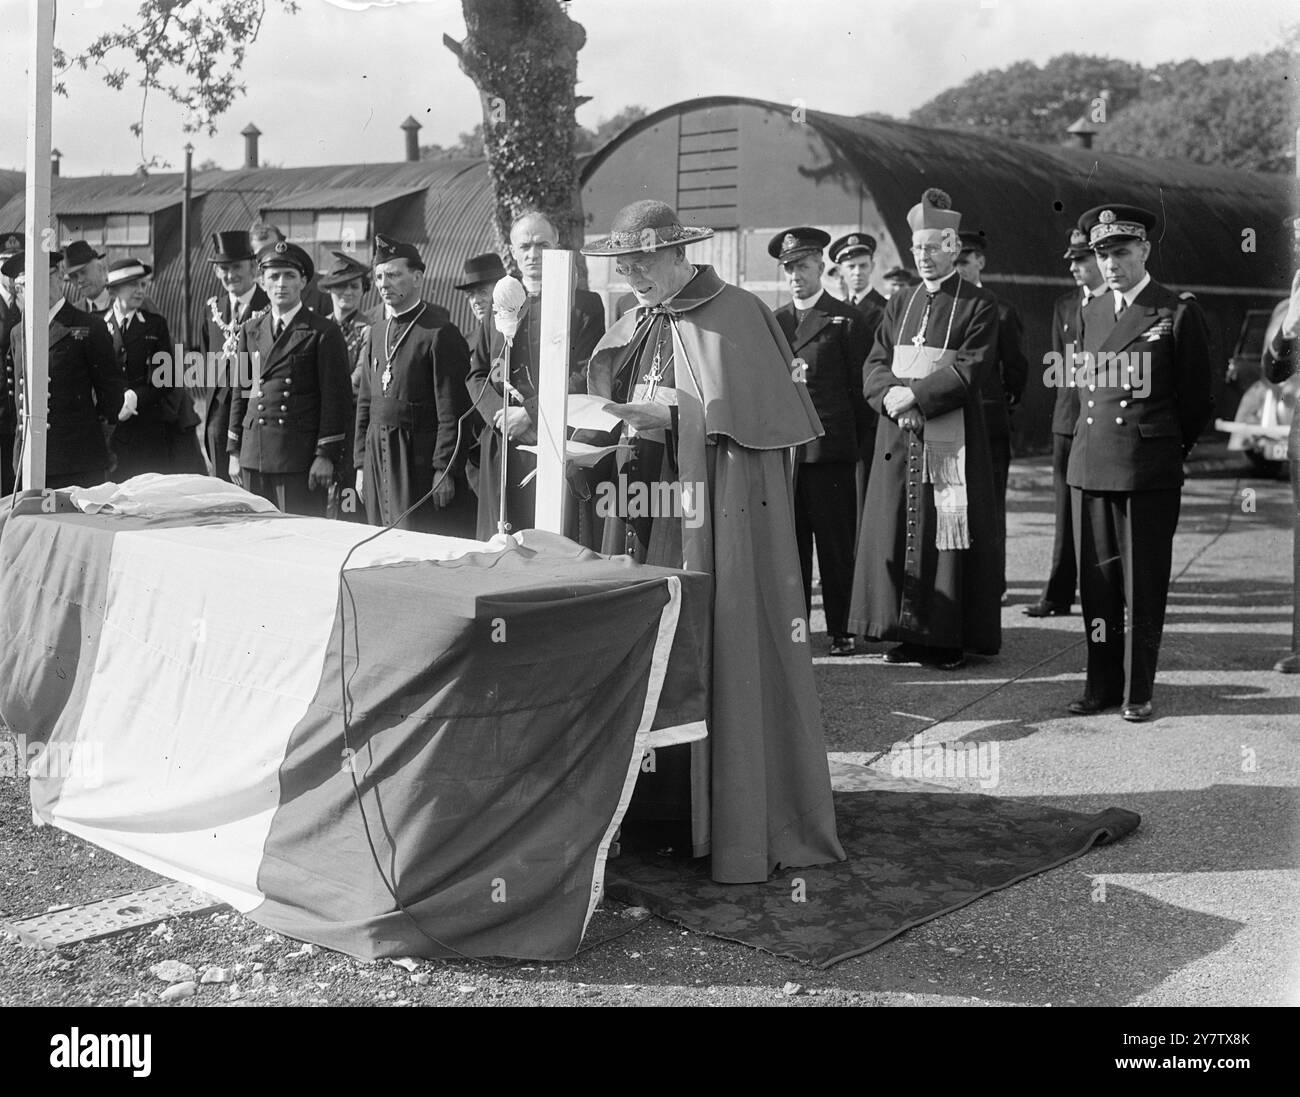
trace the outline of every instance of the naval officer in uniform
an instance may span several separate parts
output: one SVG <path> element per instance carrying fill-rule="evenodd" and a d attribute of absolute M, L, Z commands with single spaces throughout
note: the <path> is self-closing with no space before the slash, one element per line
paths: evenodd
<path fill-rule="evenodd" d="M 1206 327 L 1200 308 L 1191 295 L 1180 295 L 1154 281 L 1146 269 L 1157 216 L 1136 206 L 1108 204 L 1092 208 L 1079 219 L 1111 292 L 1094 299 L 1083 312 L 1083 361 L 1075 371 L 1080 407 L 1068 468 L 1087 652 L 1087 678 L 1084 694 L 1069 705 L 1070 712 L 1087 716 L 1120 705 L 1123 718 L 1137 723 L 1152 718 L 1152 696 L 1171 570 L 1172 546 L 1180 511 L 1183 462 L 1212 413 L 1210 357 Z"/>
<path fill-rule="evenodd" d="M 229 473 L 231 481 L 275 503 L 284 512 L 323 518 L 329 485 L 342 454 L 351 402 L 348 354 L 344 336 L 334 321 L 303 306 L 302 293 L 314 275 L 314 265 L 306 252 L 295 244 L 281 241 L 265 245 L 258 254 L 263 286 L 271 301 L 269 310 L 244 324 L 239 332 L 238 351 L 249 356 L 253 378 L 251 390 L 234 389 L 228 432 Z"/>
<path fill-rule="evenodd" d="M 767 248 L 781 266 L 792 291 L 792 301 L 776 310 L 776 319 L 795 356 L 796 379 L 804 382 L 824 430 L 822 437 L 796 447 L 794 491 L 795 528 L 806 606 L 810 614 L 813 549 L 815 539 L 831 656 L 853 655 L 856 643 L 847 626 L 856 536 L 855 464 L 859 458 L 860 430 L 864 418 L 863 367 L 871 345 L 863 315 L 851 305 L 835 298 L 822 288 L 823 249 L 830 241 L 829 234 L 816 228 L 800 227 L 778 232 Z"/>

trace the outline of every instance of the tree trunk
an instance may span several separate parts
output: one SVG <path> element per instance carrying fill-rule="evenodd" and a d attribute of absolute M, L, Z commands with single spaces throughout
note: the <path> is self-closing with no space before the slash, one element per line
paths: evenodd
<path fill-rule="evenodd" d="M 536 208 L 555 220 L 562 248 L 578 248 L 584 239 L 584 220 L 575 154 L 577 54 L 585 43 L 585 29 L 569 18 L 559 0 L 461 0 L 468 34 L 461 44 L 444 35 L 444 41 L 479 90 L 483 112 L 484 148 L 496 202 L 496 223 L 502 252 L 507 255 L 510 220 L 522 209 Z"/>

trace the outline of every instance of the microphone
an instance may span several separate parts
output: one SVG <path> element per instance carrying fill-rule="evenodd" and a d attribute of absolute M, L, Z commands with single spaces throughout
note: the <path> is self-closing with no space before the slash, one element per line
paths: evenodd
<path fill-rule="evenodd" d="M 527 294 L 521 282 L 517 279 L 507 276 L 496 283 L 493 292 L 494 323 L 497 329 L 506 339 L 513 339 L 519 326 L 520 312 L 527 299 Z"/>

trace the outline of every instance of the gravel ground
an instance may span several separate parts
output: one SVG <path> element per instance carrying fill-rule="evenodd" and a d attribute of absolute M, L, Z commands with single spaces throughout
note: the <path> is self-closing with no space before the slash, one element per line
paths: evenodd
<path fill-rule="evenodd" d="M 1205 465 L 1206 476 L 1188 484 L 1174 570 L 1190 565 L 1174 592 L 1157 696 L 1160 719 L 1137 728 L 1114 717 L 1070 718 L 1061 706 L 1078 692 L 1083 657 L 1077 616 L 1031 624 L 1019 610 L 1039 594 L 1051 543 L 1050 474 L 1041 459 L 1013 465 L 1004 652 L 955 674 L 884 666 L 875 644 L 853 659 L 829 659 L 823 633 L 813 637 L 829 749 L 841 759 L 888 771 L 890 745 L 923 730 L 927 741 L 996 741 L 1001 751 L 1001 782 L 993 792 L 1086 812 L 1117 805 L 1143 812 L 1143 827 L 1130 838 L 914 929 L 872 952 L 823 972 L 691 932 L 611 902 L 594 916 L 582 954 L 566 963 L 364 962 L 277 935 L 228 910 L 173 919 L 162 925 L 47 953 L 0 934 L 0 1005 L 157 1005 L 179 972 L 161 979 L 150 969 L 172 960 L 226 981 L 203 983 L 170 1005 L 779 1005 L 1189 1005 L 1300 1004 L 1300 876 L 1295 859 L 1300 820 L 1299 683 L 1267 671 L 1288 637 L 1290 538 L 1286 528 L 1287 484 L 1238 480 L 1232 462 Z M 56 829 L 32 827 L 25 779 L 0 775 L 0 922 L 161 883 L 161 878 Z M 1258 491 L 1258 510 L 1225 522 L 1244 482 Z M 1247 771 L 1240 761 L 1247 748 L 1259 765 Z"/>

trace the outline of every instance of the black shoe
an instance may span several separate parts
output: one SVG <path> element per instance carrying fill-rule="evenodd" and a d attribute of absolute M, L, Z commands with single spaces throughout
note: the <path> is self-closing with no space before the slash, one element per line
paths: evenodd
<path fill-rule="evenodd" d="M 1093 715 L 1118 706 L 1122 703 L 1122 699 L 1102 700 L 1091 698 L 1087 694 L 1069 703 L 1068 709 L 1071 713 L 1079 715 Z"/>
<path fill-rule="evenodd" d="M 1126 703 L 1123 707 L 1121 713 L 1122 718 L 1131 722 L 1144 722 L 1150 720 L 1153 714 L 1152 702 L 1148 701 L 1139 703 Z"/>
<path fill-rule="evenodd" d="M 923 661 L 940 669 L 949 670 L 957 669 L 965 665 L 966 659 L 964 651 L 960 648 L 934 648 L 926 651 Z"/>
<path fill-rule="evenodd" d="M 829 654 L 832 656 L 851 656 L 855 654 L 855 638 L 851 635 L 832 637 Z"/>
<path fill-rule="evenodd" d="M 1293 674 L 1300 673 L 1300 653 L 1293 653 L 1278 661 L 1274 666 L 1273 671 L 1284 674 Z"/>
<path fill-rule="evenodd" d="M 883 658 L 886 663 L 895 664 L 914 664 L 921 663 L 920 652 L 915 644 L 904 643 L 896 646 L 885 653 Z"/>
<path fill-rule="evenodd" d="M 1022 609 L 1024 615 L 1038 618 L 1052 616 L 1067 616 L 1071 614 L 1071 607 L 1043 600 Z"/>

